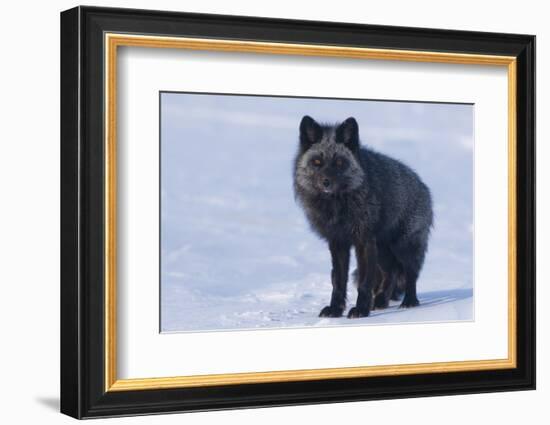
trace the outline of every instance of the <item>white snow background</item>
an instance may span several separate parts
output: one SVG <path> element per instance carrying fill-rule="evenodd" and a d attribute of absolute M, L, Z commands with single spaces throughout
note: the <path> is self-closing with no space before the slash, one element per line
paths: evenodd
<path fill-rule="evenodd" d="M 473 105 L 220 95 L 162 92 L 161 98 L 161 332 L 231 330 L 244 329 L 473 320 Z M 358 120 L 362 142 L 413 167 L 431 190 L 434 203 L 435 220 L 425 264 L 417 284 L 420 307 L 399 310 L 399 302 L 391 302 L 389 309 L 373 311 L 367 319 L 319 318 L 318 313 L 331 300 L 330 257 L 326 244 L 313 234 L 294 198 L 292 187 L 292 163 L 297 147 L 299 122 L 305 114 L 324 122 L 339 122 L 352 115 Z M 357 292 L 350 280 L 348 292 L 348 308 L 354 305 Z M 356 267 L 353 259 L 350 272 Z"/>

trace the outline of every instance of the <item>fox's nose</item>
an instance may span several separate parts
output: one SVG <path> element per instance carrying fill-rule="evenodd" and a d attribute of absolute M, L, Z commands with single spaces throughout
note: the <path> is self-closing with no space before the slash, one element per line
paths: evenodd
<path fill-rule="evenodd" d="M 325 178 L 322 183 L 325 188 L 328 188 L 330 186 L 330 182 L 329 180 Z"/>

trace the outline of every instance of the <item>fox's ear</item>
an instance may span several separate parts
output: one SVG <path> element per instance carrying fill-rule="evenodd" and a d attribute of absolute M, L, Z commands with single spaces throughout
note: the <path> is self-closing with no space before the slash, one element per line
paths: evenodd
<path fill-rule="evenodd" d="M 356 151 L 359 147 L 359 130 L 357 121 L 353 117 L 349 117 L 343 122 L 339 125 L 336 131 L 336 142 L 345 144 L 351 151 Z"/>
<path fill-rule="evenodd" d="M 320 125 L 311 117 L 306 115 L 302 119 L 300 125 L 300 144 L 303 150 L 307 150 L 312 144 L 319 142 L 322 137 L 322 129 Z"/>

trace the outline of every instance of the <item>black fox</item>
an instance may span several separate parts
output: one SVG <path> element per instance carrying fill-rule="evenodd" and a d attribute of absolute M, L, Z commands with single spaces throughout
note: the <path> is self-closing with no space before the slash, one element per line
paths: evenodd
<path fill-rule="evenodd" d="M 404 297 L 400 307 L 413 307 L 419 304 L 416 292 L 416 283 L 424 261 L 433 219 L 432 204 L 430 191 L 413 170 L 397 160 L 360 145 L 358 124 L 354 118 L 349 118 L 337 126 L 320 124 L 308 116 L 304 116 L 300 125 L 299 146 L 294 165 L 294 188 L 296 197 L 302 206 L 313 230 L 328 242 L 332 258 L 332 295 L 330 304 L 321 310 L 320 317 L 341 317 L 345 309 L 350 256 L 350 249 L 354 247 L 357 260 L 356 280 L 358 291 L 357 304 L 347 312 L 349 318 L 368 316 L 372 308 L 386 308 L 391 298 L 395 299 L 404 288 Z"/>

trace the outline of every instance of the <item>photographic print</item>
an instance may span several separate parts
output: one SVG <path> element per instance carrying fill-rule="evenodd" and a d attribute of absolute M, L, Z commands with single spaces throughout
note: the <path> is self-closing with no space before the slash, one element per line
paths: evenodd
<path fill-rule="evenodd" d="M 535 39 L 533 35 L 387 26 L 80 6 L 61 13 L 61 339 L 60 412 L 76 418 L 104 417 L 478 393 L 535 389 Z"/>
<path fill-rule="evenodd" d="M 160 294 L 160 332 L 183 332 L 443 322 L 473 320 L 473 215 L 474 105 L 469 104 L 204 93 L 160 92 Z"/>

